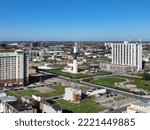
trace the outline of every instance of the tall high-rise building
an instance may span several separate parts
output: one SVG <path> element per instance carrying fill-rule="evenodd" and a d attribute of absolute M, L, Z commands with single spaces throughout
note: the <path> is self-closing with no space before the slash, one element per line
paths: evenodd
<path fill-rule="evenodd" d="M 29 59 L 26 53 L 22 50 L 0 50 L 0 85 L 8 87 L 11 86 L 20 86 L 25 85 L 29 83 Z"/>
<path fill-rule="evenodd" d="M 74 51 L 73 64 L 73 72 L 75 75 L 78 71 L 77 70 L 77 42 L 74 46 Z"/>
<path fill-rule="evenodd" d="M 137 71 L 143 70 L 142 69 L 142 44 L 140 43 L 130 43 L 126 41 L 123 43 L 112 43 L 112 64 L 123 65 L 127 65 L 136 67 Z"/>

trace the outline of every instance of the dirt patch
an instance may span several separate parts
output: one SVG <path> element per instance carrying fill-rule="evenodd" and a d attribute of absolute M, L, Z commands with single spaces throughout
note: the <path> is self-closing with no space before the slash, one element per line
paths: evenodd
<path fill-rule="evenodd" d="M 40 92 L 41 93 L 50 93 L 54 91 L 54 89 L 47 87 L 37 87 L 39 88 L 34 88 L 34 90 L 36 90 Z"/>

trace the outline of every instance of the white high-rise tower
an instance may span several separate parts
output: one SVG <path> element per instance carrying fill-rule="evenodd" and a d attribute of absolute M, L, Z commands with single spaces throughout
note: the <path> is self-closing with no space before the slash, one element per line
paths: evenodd
<path fill-rule="evenodd" d="M 74 50 L 73 63 L 73 73 L 76 74 L 77 72 L 77 41 L 74 46 Z"/>
<path fill-rule="evenodd" d="M 112 46 L 112 64 L 123 65 L 133 66 L 136 67 L 137 71 L 141 71 L 142 69 L 142 44 L 140 43 L 130 43 L 126 41 L 123 43 L 113 43 Z"/>

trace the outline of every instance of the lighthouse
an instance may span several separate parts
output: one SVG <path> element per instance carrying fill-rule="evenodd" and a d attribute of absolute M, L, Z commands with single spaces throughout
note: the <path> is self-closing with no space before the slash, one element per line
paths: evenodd
<path fill-rule="evenodd" d="M 77 72 L 77 41 L 74 46 L 74 50 L 73 63 L 73 73 L 76 74 Z"/>

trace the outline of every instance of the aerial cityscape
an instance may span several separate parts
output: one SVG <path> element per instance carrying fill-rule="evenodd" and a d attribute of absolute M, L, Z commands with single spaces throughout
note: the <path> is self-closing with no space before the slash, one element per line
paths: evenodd
<path fill-rule="evenodd" d="M 110 0 L 109 2 L 100 2 L 97 0 L 89 0 L 80 2 L 79 0 L 72 2 L 68 0 L 64 2 L 60 0 L 43 2 L 39 0 L 24 1 L 20 4 L 19 0 L 13 0 L 16 2 L 3 2 L 0 6 L 0 16 L 2 19 L 0 22 L 0 113 L 150 113 L 150 30 L 150 18 L 147 18 L 148 13 L 148 1 L 141 3 L 140 0 L 134 3 L 128 0 L 124 2 Z M 136 10 L 140 7 L 142 11 Z M 119 12 L 117 11 L 123 9 Z"/>

